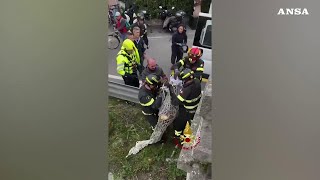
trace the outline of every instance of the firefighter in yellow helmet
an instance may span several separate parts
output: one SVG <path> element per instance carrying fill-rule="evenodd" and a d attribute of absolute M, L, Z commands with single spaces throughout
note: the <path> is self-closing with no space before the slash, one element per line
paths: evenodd
<path fill-rule="evenodd" d="M 156 126 L 158 119 L 158 114 L 160 106 L 161 106 L 162 100 L 161 96 L 158 96 L 160 81 L 160 77 L 154 74 L 151 74 L 147 75 L 144 83 L 139 90 L 139 93 L 138 97 L 139 101 L 142 106 L 142 112 L 151 126 L 152 130 Z"/>
<path fill-rule="evenodd" d="M 194 72 L 190 69 L 186 68 L 178 75 L 179 79 L 183 81 L 183 86 L 178 96 L 173 93 L 173 91 L 172 86 L 169 86 L 172 99 L 172 104 L 175 105 L 179 105 L 179 110 L 177 118 L 175 119 L 173 123 L 175 131 L 175 135 L 179 138 L 182 134 L 183 136 L 183 131 L 188 121 L 190 125 L 194 116 L 200 101 L 202 93 L 201 92 L 201 83 L 199 79 L 194 77 Z"/>
<path fill-rule="evenodd" d="M 139 81 L 137 73 L 137 65 L 136 48 L 132 40 L 128 39 L 125 39 L 123 43 L 121 49 L 117 55 L 116 62 L 117 60 L 117 73 L 121 75 L 123 79 L 125 84 L 130 86 L 139 87 Z"/>

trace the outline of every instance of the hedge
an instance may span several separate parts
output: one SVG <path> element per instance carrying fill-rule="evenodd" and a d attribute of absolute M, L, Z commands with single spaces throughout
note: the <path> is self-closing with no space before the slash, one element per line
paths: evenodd
<path fill-rule="evenodd" d="M 166 7 L 171 8 L 173 5 L 175 8 L 175 10 L 183 10 L 186 12 L 187 16 L 191 16 L 193 14 L 193 10 L 194 2 L 193 0 L 121 0 L 128 6 L 134 2 L 135 2 L 138 7 L 139 5 L 139 10 L 144 9 L 146 9 L 150 14 L 152 18 L 158 18 L 159 16 L 160 8 L 159 10 L 159 5 L 164 6 L 168 6 Z M 211 0 L 202 0 L 202 11 L 204 12 L 208 12 L 210 6 Z"/>
<path fill-rule="evenodd" d="M 136 5 L 140 6 L 139 7 L 139 10 L 144 9 L 146 9 L 150 14 L 152 18 L 158 18 L 159 16 L 160 9 L 159 8 L 160 4 L 162 6 L 166 6 L 170 9 L 173 5 L 175 8 L 175 10 L 183 10 L 188 14 L 186 15 L 191 15 L 193 11 L 193 7 L 194 1 L 192 0 L 168 0 L 164 1 L 158 0 L 135 0 Z M 128 4 L 130 4 L 133 2 L 131 1 L 127 1 Z"/>

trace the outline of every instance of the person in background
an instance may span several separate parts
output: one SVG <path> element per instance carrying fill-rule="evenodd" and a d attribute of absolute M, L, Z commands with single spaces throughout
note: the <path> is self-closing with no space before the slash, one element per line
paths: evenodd
<path fill-rule="evenodd" d="M 160 79 L 161 83 L 165 83 L 168 82 L 168 79 L 164 72 L 162 68 L 158 66 L 156 60 L 152 58 L 148 59 L 147 60 L 147 65 L 143 72 L 142 73 L 141 77 L 142 83 L 144 83 L 146 79 L 147 76 L 151 74 L 154 74 Z"/>
<path fill-rule="evenodd" d="M 115 30 L 118 30 L 120 32 L 121 38 L 124 41 L 126 38 L 127 29 L 126 26 L 126 19 L 121 16 L 120 12 L 116 12 L 115 16 L 116 18 L 116 23 Z"/>
<path fill-rule="evenodd" d="M 130 19 L 129 23 L 132 24 L 135 17 L 134 15 L 135 13 L 134 12 L 138 9 L 140 8 L 134 3 L 132 4 L 131 4 L 127 10 L 127 13 L 130 18 Z"/>
<path fill-rule="evenodd" d="M 138 50 L 139 55 L 140 63 L 138 66 L 138 70 L 140 74 L 141 76 L 141 74 L 144 69 L 144 64 L 143 66 L 144 60 L 145 50 L 146 50 L 144 46 L 145 45 L 144 41 L 140 36 L 140 31 L 141 31 L 139 27 L 133 27 L 133 28 L 132 32 L 133 30 L 134 43 L 136 47 Z"/>
<path fill-rule="evenodd" d="M 140 38 L 141 36 L 144 41 L 147 47 L 147 49 L 149 48 L 149 44 L 147 34 L 147 26 L 144 21 L 144 15 L 142 14 L 138 14 L 137 18 L 134 22 L 133 20 L 133 25 L 132 23 L 131 28 L 138 27 L 140 28 Z"/>
<path fill-rule="evenodd" d="M 179 25 L 177 32 L 175 32 L 172 36 L 172 42 L 171 49 L 172 53 L 171 58 L 171 64 L 173 65 L 183 57 L 183 52 L 180 48 L 179 43 L 183 43 L 187 44 L 187 36 L 185 31 L 185 27 L 183 25 Z"/>
<path fill-rule="evenodd" d="M 132 40 L 134 43 L 134 38 L 133 34 L 131 30 L 128 30 L 127 33 L 127 35 L 126 35 L 128 39 Z"/>
<path fill-rule="evenodd" d="M 141 75 L 142 69 L 140 66 L 142 65 L 140 65 L 141 63 L 139 51 L 135 44 L 135 49 L 134 47 L 135 51 L 135 55 L 136 59 L 137 69 Z M 131 30 L 128 30 L 127 33 L 127 38 L 131 40 L 131 41 L 135 43 L 135 41 L 136 37 L 135 39 L 134 35 Z"/>

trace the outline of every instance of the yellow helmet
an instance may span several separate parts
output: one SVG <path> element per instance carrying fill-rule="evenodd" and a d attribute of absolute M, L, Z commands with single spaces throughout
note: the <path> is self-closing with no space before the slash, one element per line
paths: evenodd
<path fill-rule="evenodd" d="M 125 50 L 130 51 L 130 50 L 134 50 L 134 46 L 135 46 L 132 40 L 128 39 L 126 39 L 125 41 L 124 39 L 122 46 Z"/>

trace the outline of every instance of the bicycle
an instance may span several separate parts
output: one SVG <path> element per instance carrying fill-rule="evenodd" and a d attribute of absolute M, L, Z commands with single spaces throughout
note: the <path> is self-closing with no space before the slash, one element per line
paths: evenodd
<path fill-rule="evenodd" d="M 116 30 L 115 31 L 109 34 L 108 37 L 108 49 L 117 49 L 119 47 L 121 39 L 120 34 L 120 32 Z"/>

